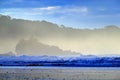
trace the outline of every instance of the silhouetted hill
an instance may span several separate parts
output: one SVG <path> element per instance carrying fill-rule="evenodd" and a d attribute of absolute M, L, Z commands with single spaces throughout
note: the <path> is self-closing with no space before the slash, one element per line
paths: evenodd
<path fill-rule="evenodd" d="M 109 36 L 109 33 L 112 33 L 110 32 L 114 33 L 114 34 L 119 32 L 120 34 L 120 28 L 116 26 L 113 25 L 104 27 L 105 28 L 97 29 L 92 29 L 94 30 L 86 29 L 75 29 L 67 27 L 66 27 L 63 25 L 59 26 L 56 24 L 49 22 L 42 20 L 44 21 L 33 21 L 29 20 L 17 19 L 12 18 L 8 16 L 0 16 L 0 38 L 3 37 L 12 37 L 14 38 L 22 36 L 34 35 L 40 37 L 80 37 L 78 38 L 82 37 L 81 38 L 85 37 L 84 38 L 88 36 L 95 35 L 94 33 L 98 34 L 98 36 L 102 35 L 103 33 Z"/>
<path fill-rule="evenodd" d="M 7 52 L 9 53 L 0 53 L 0 56 L 14 56 L 16 55 L 12 52 Z"/>
<path fill-rule="evenodd" d="M 80 53 L 73 52 L 69 51 L 65 51 L 55 46 L 51 46 L 38 42 L 37 39 L 36 39 L 32 37 L 31 38 L 26 40 L 24 39 L 20 40 L 18 44 L 16 46 L 16 51 L 18 55 L 23 55 L 21 54 L 26 55 L 38 55 L 36 56 L 41 55 L 59 55 L 57 54 L 61 55 L 65 55 L 78 54 L 80 55 Z"/>
<path fill-rule="evenodd" d="M 13 50 L 20 39 L 31 37 L 29 36 L 33 35 L 38 38 L 39 41 L 45 44 L 50 45 L 58 46 L 60 48 L 65 50 L 69 50 L 83 53 L 92 54 L 119 54 L 120 52 L 120 46 L 119 48 L 120 42 L 120 28 L 116 26 L 113 25 L 104 27 L 103 28 L 91 29 L 76 29 L 67 27 L 63 25 L 59 26 L 56 24 L 49 22 L 42 20 L 44 21 L 35 21 L 19 19 L 15 19 L 8 16 L 5 16 L 1 15 L 0 18 L 0 42 L 1 46 L 0 44 L 1 49 L 2 47 L 1 52 L 15 51 Z M 58 50 L 57 47 L 56 49 Z M 7 44 L 7 48 L 6 46 Z M 72 55 L 74 55 L 73 53 Z M 11 46 L 8 46 L 9 45 Z"/>

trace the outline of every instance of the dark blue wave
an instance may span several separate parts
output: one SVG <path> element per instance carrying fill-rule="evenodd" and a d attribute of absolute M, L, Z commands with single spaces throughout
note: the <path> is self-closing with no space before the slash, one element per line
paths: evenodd
<path fill-rule="evenodd" d="M 0 56 L 0 66 L 58 66 L 62 67 L 60 66 L 69 67 L 120 67 L 120 57 L 102 57 L 90 56 L 86 56 L 70 57 L 65 57 L 49 56 Z"/>

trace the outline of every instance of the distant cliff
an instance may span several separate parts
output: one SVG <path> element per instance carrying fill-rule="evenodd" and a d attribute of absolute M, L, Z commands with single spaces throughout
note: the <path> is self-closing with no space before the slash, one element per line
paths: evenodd
<path fill-rule="evenodd" d="M 25 40 L 26 39 L 21 39 L 17 45 L 16 46 L 16 51 L 18 55 L 23 55 L 21 54 L 26 55 L 57 55 L 55 54 L 64 55 L 79 54 L 80 56 L 80 53 L 73 52 L 69 51 L 65 51 L 55 46 L 52 46 L 44 44 L 40 42 L 38 42 L 38 40 L 32 37 L 32 38 Z"/>
<path fill-rule="evenodd" d="M 12 52 L 9 52 L 5 53 L 0 53 L 0 56 L 14 56 L 16 55 Z"/>
<path fill-rule="evenodd" d="M 108 26 L 102 28 L 92 29 L 76 29 L 68 27 L 67 27 L 63 25 L 60 26 L 54 23 L 46 21 L 36 21 L 19 19 L 15 19 L 8 16 L 1 15 L 0 18 L 0 53 L 2 53 L 12 51 L 14 52 L 16 44 L 18 43 L 18 40 L 22 40 L 20 39 L 31 37 L 29 36 L 34 35 L 38 40 L 39 41 L 48 45 L 53 45 L 54 45 L 54 50 L 52 46 L 49 46 L 46 52 L 41 50 L 41 52 L 49 53 L 47 51 L 51 52 L 54 51 L 54 53 L 59 52 L 57 55 L 62 54 L 62 50 L 60 50 L 57 48 L 55 46 L 59 47 L 61 49 L 74 51 L 84 53 L 82 54 L 100 55 L 108 55 L 110 54 L 115 55 L 120 54 L 120 27 L 114 25 Z M 31 50 L 27 51 L 24 53 L 26 54 Z M 36 50 L 35 48 L 35 52 L 40 52 Z M 39 55 L 35 53 L 34 53 L 34 55 Z M 31 45 L 33 46 L 32 43 Z M 36 46 L 38 45 L 33 45 Z M 51 51 L 50 50 L 48 49 L 51 49 Z M 70 54 L 73 55 L 75 54 Z M 33 48 L 32 46 L 31 48 Z M 55 51 L 56 50 L 58 51 Z M 32 55 L 32 52 L 31 53 Z"/>

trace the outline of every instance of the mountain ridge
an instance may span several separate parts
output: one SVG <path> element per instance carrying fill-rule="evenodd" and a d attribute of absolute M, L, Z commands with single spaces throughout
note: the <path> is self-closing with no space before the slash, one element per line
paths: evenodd
<path fill-rule="evenodd" d="M 24 54 L 28 55 L 26 54 L 31 55 L 35 53 L 38 55 L 45 53 L 43 54 L 45 55 L 49 55 L 53 54 L 51 55 L 55 54 L 54 55 L 58 54 L 63 55 L 77 54 L 81 55 L 81 53 L 73 52 L 72 52 L 68 50 L 63 50 L 58 47 L 54 46 L 47 45 L 40 42 L 37 42 L 39 41 L 35 38 L 32 37 L 26 40 L 24 39 L 20 40 L 16 46 L 16 49 L 17 55 L 22 54 L 26 55 Z"/>
<path fill-rule="evenodd" d="M 120 47 L 119 49 L 120 42 L 119 44 L 120 39 L 120 35 L 119 37 L 120 32 L 120 28 L 116 26 L 108 26 L 103 28 L 95 29 L 75 29 L 67 27 L 63 25 L 59 26 L 56 24 L 50 22 L 44 21 L 35 21 L 19 19 L 14 19 L 9 16 L 1 16 L 0 19 L 0 44 L 3 44 L 1 46 L 0 53 L 10 52 L 9 51 L 15 52 L 15 48 L 17 43 L 22 39 L 25 38 L 25 39 L 33 35 L 38 38 L 39 41 L 45 44 L 50 45 L 56 46 L 60 48 L 60 49 L 73 51 L 82 53 L 91 54 L 103 54 L 101 53 L 108 54 L 119 54 L 120 52 Z M 72 55 L 74 55 L 73 53 Z"/>

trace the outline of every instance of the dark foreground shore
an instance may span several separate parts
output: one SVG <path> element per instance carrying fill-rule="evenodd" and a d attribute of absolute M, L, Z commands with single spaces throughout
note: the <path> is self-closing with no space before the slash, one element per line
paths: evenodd
<path fill-rule="evenodd" d="M 109 68 L 105 67 L 100 68 L 98 67 L 89 67 L 83 68 L 85 67 L 0 67 L 0 80 L 120 80 L 120 68 L 116 67 L 107 67 Z"/>

